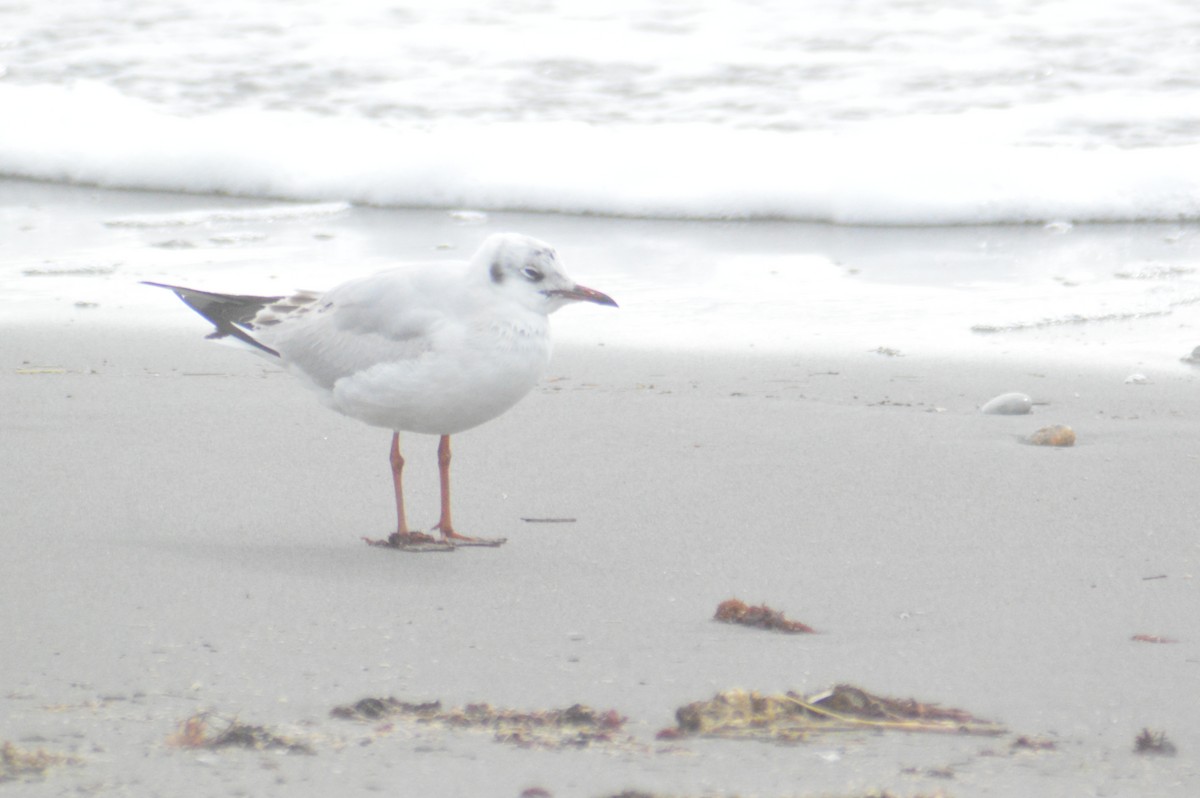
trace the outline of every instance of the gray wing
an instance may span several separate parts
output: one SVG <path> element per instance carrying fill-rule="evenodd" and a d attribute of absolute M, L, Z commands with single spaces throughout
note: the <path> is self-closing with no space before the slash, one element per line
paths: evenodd
<path fill-rule="evenodd" d="M 383 364 L 416 363 L 429 352 L 456 345 L 468 333 L 475 302 L 472 292 L 461 290 L 449 269 L 402 268 L 347 282 L 321 296 L 305 313 L 295 313 L 265 334 L 266 340 L 279 350 L 285 363 L 303 372 L 318 385 L 330 389 L 339 380 Z"/>
<path fill-rule="evenodd" d="M 437 263 L 435 267 L 404 267 L 349 281 L 323 294 L 302 291 L 289 296 L 258 296 L 223 294 L 152 282 L 146 284 L 171 290 L 216 328 L 209 338 L 233 337 L 284 361 L 289 368 L 297 369 L 321 387 L 330 388 L 339 380 L 383 363 L 417 362 L 424 354 L 458 343 L 468 332 L 479 298 L 461 283 L 461 267 Z"/>

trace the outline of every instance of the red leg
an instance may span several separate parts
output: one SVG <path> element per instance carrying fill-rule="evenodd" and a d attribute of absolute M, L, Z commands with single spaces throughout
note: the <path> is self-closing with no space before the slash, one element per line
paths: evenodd
<path fill-rule="evenodd" d="M 435 541 L 431 536 L 420 533 L 410 532 L 407 526 L 404 505 L 402 482 L 402 473 L 405 460 L 401 455 L 399 442 L 400 438 L 399 432 L 395 432 L 392 439 L 390 453 L 390 461 L 394 486 L 397 515 L 397 530 L 389 539 L 389 543 L 398 546 L 427 543 Z"/>
<path fill-rule="evenodd" d="M 408 531 L 405 515 L 402 482 L 402 472 L 405 461 L 401 455 L 399 442 L 400 438 L 399 432 L 394 432 L 392 440 L 390 454 L 390 460 L 393 479 L 398 522 L 397 529 L 397 535 L 406 535 Z"/>
<path fill-rule="evenodd" d="M 449 435 L 441 435 L 438 450 L 438 460 L 440 491 L 440 518 L 435 528 L 439 530 L 445 539 L 461 538 L 452 528 L 450 501 L 449 469 L 451 460 L 450 439 Z"/>
<path fill-rule="evenodd" d="M 438 460 L 440 484 L 441 511 L 439 520 L 435 528 L 440 531 L 443 540 L 460 545 L 474 545 L 497 546 L 505 542 L 505 539 L 490 539 L 470 537 L 461 535 L 453 530 L 451 518 L 449 471 L 451 459 L 450 435 L 442 435 L 439 442 L 438 453 Z"/>

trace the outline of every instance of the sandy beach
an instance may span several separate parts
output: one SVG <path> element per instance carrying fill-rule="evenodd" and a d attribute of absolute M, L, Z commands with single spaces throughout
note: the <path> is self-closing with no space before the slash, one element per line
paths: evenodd
<path fill-rule="evenodd" d="M 96 275 L 92 294 L 66 282 L 8 279 L 5 290 L 39 311 L 10 307 L 0 324 L 5 554 L 0 569 L 4 655 L 0 662 L 0 742 L 72 757 L 8 787 L 24 795 L 401 794 L 514 797 L 536 786 L 559 798 L 635 790 L 675 796 L 953 795 L 1195 795 L 1200 788 L 1200 723 L 1193 705 L 1200 674 L 1195 487 L 1200 479 L 1198 373 L 1181 362 L 1192 319 L 1147 320 L 1181 327 L 1180 344 L 1154 360 L 1069 356 L 1056 342 L 1098 346 L 1121 331 L 1039 333 L 1042 347 L 967 333 L 946 349 L 913 349 L 920 332 L 806 343 L 804 320 L 788 347 L 652 345 L 623 338 L 619 325 L 652 317 L 631 277 L 595 285 L 633 303 L 611 316 L 558 313 L 563 338 L 544 384 L 507 415 L 455 439 L 456 519 L 464 532 L 508 537 L 504 548 L 415 555 L 370 548 L 359 539 L 386 535 L 392 523 L 385 433 L 334 415 L 267 362 L 204 340 L 204 326 L 169 296 L 142 297 L 136 279 L 153 279 L 155 258 L 236 291 L 239 265 L 253 260 L 275 275 L 300 251 L 337 281 L 342 257 L 370 267 L 390 243 L 400 256 L 450 237 L 466 242 L 480 232 L 440 213 L 354 209 L 325 249 L 303 246 L 330 223 L 292 220 L 240 249 L 161 247 L 100 221 L 155 209 L 184 210 L 240 201 L 3 183 L 7 263 L 120 264 Z M 810 693 L 840 683 L 960 709 L 1005 726 L 1002 737 L 867 732 L 820 735 L 798 744 L 706 739 L 656 740 L 681 706 L 729 689 Z M 403 722 L 371 723 L 330 717 L 334 706 L 385 697 L 534 710 L 584 705 L 628 717 L 619 744 L 549 749 L 496 742 L 491 733 Z M 717 240 L 723 226 L 510 215 L 487 224 L 530 225 L 565 251 L 586 252 L 589 241 Z M 186 719 L 205 711 L 304 740 L 313 753 L 179 747 L 169 742 Z M 717 603 L 732 597 L 768 604 L 816 628 L 816 635 L 784 635 L 712 622 Z M 436 516 L 435 440 L 408 436 L 410 511 L 417 522 Z M 935 234 L 867 230 L 862 245 L 910 263 Z M 1037 402 L 1031 415 L 982 415 L 979 406 L 1004 391 L 1024 391 Z M 1079 439 L 1070 449 L 1026 445 L 1020 439 L 1046 424 L 1070 424 Z M 1133 742 L 1144 727 L 1167 734 L 1177 757 L 1136 755 Z M 1016 226 L 986 233 L 1014 251 L 1046 240 Z M 1128 229 L 1075 229 L 1074 245 L 1098 249 Z M 978 258 L 969 230 L 950 230 L 940 252 Z M 761 237 L 777 243 L 805 237 L 805 226 L 763 223 Z M 588 283 L 607 267 L 584 256 L 571 272 Z M 1020 736 L 1054 743 L 1040 751 L 1013 746 Z M 849 228 L 825 228 L 823 242 L 852 238 Z M 725 225 L 732 240 L 756 231 Z"/>

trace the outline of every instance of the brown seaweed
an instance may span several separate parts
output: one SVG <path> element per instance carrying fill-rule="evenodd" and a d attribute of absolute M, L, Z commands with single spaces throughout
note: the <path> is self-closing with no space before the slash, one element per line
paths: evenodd
<path fill-rule="evenodd" d="M 676 739 L 686 736 L 765 739 L 789 742 L 803 740 L 813 733 L 875 730 L 991 735 L 1001 734 L 1006 730 L 992 722 L 978 719 L 962 710 L 918 702 L 912 699 L 894 699 L 872 694 L 855 686 L 843 684 L 809 696 L 803 696 L 791 691 L 781 695 L 766 695 L 740 690 L 718 693 L 712 700 L 695 702 L 679 708 L 676 713 L 677 727 L 659 732 L 660 739 Z"/>
<path fill-rule="evenodd" d="M 782 612 L 773 609 L 764 604 L 749 606 L 735 597 L 719 603 L 713 620 L 788 633 L 815 633 L 814 629 L 803 623 L 787 619 Z"/>

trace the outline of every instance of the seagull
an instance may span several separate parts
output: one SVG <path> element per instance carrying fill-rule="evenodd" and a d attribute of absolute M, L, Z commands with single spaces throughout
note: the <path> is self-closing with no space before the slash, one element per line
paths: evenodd
<path fill-rule="evenodd" d="M 392 430 L 390 461 L 397 514 L 397 531 L 385 540 L 368 543 L 415 550 L 450 550 L 459 545 L 501 545 L 505 539 L 472 538 L 454 531 L 450 503 L 450 437 L 503 414 L 534 388 L 544 373 L 552 353 L 548 315 L 571 302 L 618 306 L 607 294 L 577 284 L 564 273 L 555 250 L 546 242 L 511 232 L 488 237 L 468 262 L 437 262 L 402 266 L 343 283 L 323 293 L 300 291 L 288 296 L 253 296 L 215 293 L 146 280 L 147 285 L 169 289 L 216 328 L 208 338 L 230 338 L 275 361 L 316 391 L 327 407 L 367 424 Z M 441 539 L 408 528 L 404 506 L 400 437 L 402 432 L 439 435 L 440 518 L 434 527 Z"/>

